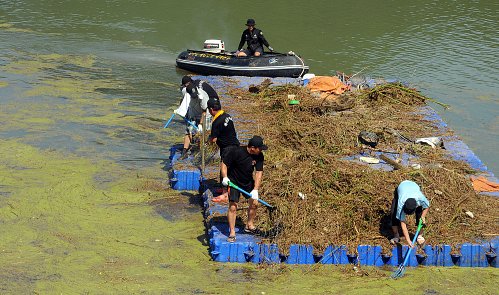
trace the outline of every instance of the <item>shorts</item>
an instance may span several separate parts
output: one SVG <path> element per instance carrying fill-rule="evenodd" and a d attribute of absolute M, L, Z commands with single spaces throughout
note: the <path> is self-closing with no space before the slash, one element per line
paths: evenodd
<path fill-rule="evenodd" d="M 238 190 L 234 188 L 230 188 L 229 191 L 229 201 L 232 202 L 238 203 L 240 198 L 241 192 Z M 253 184 L 250 186 L 238 186 L 249 193 L 253 188 Z"/>
<path fill-rule="evenodd" d="M 394 226 L 400 226 L 400 220 L 396 218 L 396 215 L 398 203 L 398 197 L 397 188 L 395 188 L 394 195 L 394 197 L 392 201 L 391 212 L 391 225 Z"/>
<path fill-rule="evenodd" d="M 253 56 L 255 52 L 259 52 L 261 56 L 262 54 L 263 56 L 263 47 L 257 47 L 254 51 L 250 49 L 244 49 L 243 52 L 248 56 Z"/>
<path fill-rule="evenodd" d="M 239 146 L 235 145 L 231 145 L 220 149 L 220 153 L 221 161 L 223 161 L 230 151 Z M 223 179 L 221 171 L 220 172 L 219 174 L 220 182 L 221 183 Z"/>
<path fill-rule="evenodd" d="M 394 197 L 392 202 L 391 211 L 391 225 L 394 226 L 400 226 L 400 220 L 396 217 L 398 202 L 398 194 L 397 187 L 394 192 Z M 416 217 L 416 224 L 419 224 L 419 219 L 421 218 L 423 209 L 422 206 L 418 206 L 415 211 Z"/>

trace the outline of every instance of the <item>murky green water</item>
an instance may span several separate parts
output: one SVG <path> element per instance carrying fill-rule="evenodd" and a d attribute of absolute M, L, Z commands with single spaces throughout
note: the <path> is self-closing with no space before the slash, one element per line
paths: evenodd
<path fill-rule="evenodd" d="M 391 0 L 382 4 L 366 1 L 335 3 L 328 1 L 255 1 L 251 4 L 220 1 L 179 2 L 175 1 L 38 1 L 1 0 L 0 8 L 0 293 L 168 293 L 281 293 L 286 292 L 315 293 L 344 292 L 365 293 L 379 287 L 381 293 L 397 293 L 401 286 L 372 271 L 370 278 L 359 278 L 357 273 L 332 269 L 271 268 L 260 269 L 253 266 L 221 265 L 209 261 L 199 206 L 195 196 L 183 196 L 164 190 L 166 175 L 164 170 L 168 147 L 181 139 L 181 123 L 162 130 L 163 121 L 179 101 L 178 84 L 183 73 L 175 68 L 175 55 L 187 48 L 200 48 L 206 38 L 222 38 L 228 48 L 235 49 L 246 19 L 252 16 L 277 51 L 293 50 L 303 56 L 314 74 L 331 75 L 337 70 L 379 77 L 396 77 L 410 82 L 431 96 L 453 107 L 440 113 L 493 171 L 499 172 L 497 146 L 499 139 L 498 98 L 495 84 L 498 77 L 497 4 L 493 1 L 422 1 L 406 4 Z M 482 270 L 475 272 L 429 270 L 414 272 L 408 292 L 466 290 L 484 286 L 487 293 L 489 281 L 497 277 L 497 272 Z M 473 281 L 454 283 L 454 275 L 471 277 Z M 330 284 L 330 277 L 339 282 L 334 288 Z"/>

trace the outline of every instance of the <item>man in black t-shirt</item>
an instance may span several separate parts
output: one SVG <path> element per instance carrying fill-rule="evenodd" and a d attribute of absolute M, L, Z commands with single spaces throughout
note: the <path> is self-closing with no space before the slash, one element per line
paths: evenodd
<path fill-rule="evenodd" d="M 210 98 L 207 104 L 209 113 L 213 116 L 213 119 L 211 127 L 211 133 L 209 139 L 210 141 L 215 143 L 219 146 L 221 158 L 222 162 L 228 152 L 232 149 L 236 147 L 240 146 L 232 118 L 228 113 L 226 113 L 222 110 L 220 100 L 215 98 Z M 212 199 L 212 201 L 216 202 L 220 202 L 228 200 L 228 193 L 226 189 L 224 189 L 222 194 Z M 222 180 L 222 177 L 219 179 Z"/>
<path fill-rule="evenodd" d="M 262 181 L 264 157 L 262 151 L 267 149 L 267 146 L 263 143 L 263 139 L 259 136 L 253 136 L 249 141 L 247 146 L 239 147 L 231 149 L 225 156 L 222 162 L 222 166 L 221 170 L 223 178 L 222 183 L 224 186 L 228 186 L 229 181 L 235 184 L 246 191 L 250 191 L 251 197 L 249 200 L 248 219 L 244 231 L 248 233 L 254 233 L 256 230 L 254 223 L 258 201 L 258 190 Z M 235 225 L 237 214 L 237 203 L 239 202 L 240 192 L 235 189 L 229 189 L 229 201 L 228 220 L 230 231 L 228 241 L 233 243 L 236 239 L 235 232 Z"/>

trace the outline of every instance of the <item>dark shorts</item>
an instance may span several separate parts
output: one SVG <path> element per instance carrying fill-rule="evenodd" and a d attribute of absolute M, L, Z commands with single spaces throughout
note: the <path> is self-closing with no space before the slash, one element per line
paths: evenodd
<path fill-rule="evenodd" d="M 394 226 L 400 226 L 400 220 L 396 217 L 398 200 L 398 196 L 397 187 L 394 192 L 394 197 L 392 202 L 391 211 L 391 225 Z M 416 216 L 416 224 L 420 223 L 419 222 L 420 217 L 421 219 L 423 209 L 422 206 L 418 206 L 420 207 L 417 207 L 415 212 Z"/>
<path fill-rule="evenodd" d="M 238 190 L 234 188 L 230 188 L 229 191 L 229 201 L 232 202 L 238 203 L 240 198 L 240 196 L 242 193 Z M 249 186 L 245 186 L 247 187 L 240 186 L 238 186 L 247 192 L 249 192 L 253 189 L 253 185 Z"/>
<path fill-rule="evenodd" d="M 254 52 L 259 52 L 261 56 L 262 54 L 263 56 L 263 47 L 259 47 L 254 50 L 248 49 L 244 49 L 243 52 L 248 56 L 252 56 L 256 53 Z"/>

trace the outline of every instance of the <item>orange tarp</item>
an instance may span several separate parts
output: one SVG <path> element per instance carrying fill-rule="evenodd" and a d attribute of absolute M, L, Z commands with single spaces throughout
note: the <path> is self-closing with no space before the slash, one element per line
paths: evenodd
<path fill-rule="evenodd" d="M 480 192 L 499 192 L 499 184 L 493 182 L 482 176 L 477 177 L 471 176 L 472 185 L 475 191 Z"/>
<path fill-rule="evenodd" d="M 346 91 L 349 87 L 343 83 L 341 81 L 338 77 L 334 76 L 317 76 L 312 78 L 311 78 L 307 86 L 312 92 L 317 91 L 325 92 L 338 95 Z"/>

